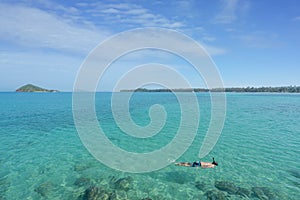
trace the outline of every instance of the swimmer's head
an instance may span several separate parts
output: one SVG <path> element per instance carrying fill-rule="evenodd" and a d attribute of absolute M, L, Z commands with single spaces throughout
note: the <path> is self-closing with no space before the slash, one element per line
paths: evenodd
<path fill-rule="evenodd" d="M 216 160 L 213 158 L 213 160 L 212 164 L 216 165 L 217 167 L 218 165 L 218 163 L 214 161 Z"/>
<path fill-rule="evenodd" d="M 218 166 L 218 163 L 216 162 L 213 162 L 211 163 L 215 165 Z"/>

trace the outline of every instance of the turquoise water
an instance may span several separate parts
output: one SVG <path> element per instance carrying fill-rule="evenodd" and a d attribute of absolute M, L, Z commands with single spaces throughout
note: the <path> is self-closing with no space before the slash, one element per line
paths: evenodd
<path fill-rule="evenodd" d="M 204 199 L 208 198 L 223 199 L 300 199 L 300 95 L 294 94 L 239 94 L 231 93 L 227 94 L 227 115 L 222 135 L 212 152 L 203 161 L 210 161 L 213 156 L 219 162 L 219 166 L 213 169 L 204 169 L 170 166 L 154 172 L 141 174 L 124 173 L 111 169 L 94 159 L 85 148 L 80 140 L 73 122 L 72 109 L 72 93 L 0 93 L 0 199 L 88 199 L 91 191 L 102 200 L 110 195 L 110 199 L 142 199 L 147 197 L 151 199 Z M 144 139 L 132 138 L 122 132 L 116 125 L 113 119 L 110 108 L 110 93 L 97 93 L 96 98 L 96 108 L 98 119 L 102 121 L 101 125 L 107 136 L 113 143 L 126 150 L 136 152 L 149 152 L 164 146 L 174 137 L 180 122 L 180 108 L 174 95 L 170 93 L 138 93 L 133 96 L 130 102 L 130 111 L 133 119 L 137 124 L 143 126 L 151 122 L 148 113 L 149 106 L 157 103 L 164 106 L 168 116 L 165 126 L 160 133 L 151 138 Z M 197 160 L 200 147 L 209 124 L 210 116 L 210 99 L 208 93 L 198 93 L 201 119 L 198 133 L 191 147 L 176 161 L 192 161 Z"/>

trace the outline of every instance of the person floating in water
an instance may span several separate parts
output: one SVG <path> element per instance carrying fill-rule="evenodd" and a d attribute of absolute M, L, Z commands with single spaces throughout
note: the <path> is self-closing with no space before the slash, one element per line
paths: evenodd
<path fill-rule="evenodd" d="M 212 163 L 208 162 L 196 161 L 192 163 L 188 162 L 182 162 L 176 163 L 174 164 L 178 166 L 193 167 L 209 168 L 215 168 L 213 167 L 218 166 L 218 163 L 214 161 L 216 160 L 213 157 L 213 161 Z"/>

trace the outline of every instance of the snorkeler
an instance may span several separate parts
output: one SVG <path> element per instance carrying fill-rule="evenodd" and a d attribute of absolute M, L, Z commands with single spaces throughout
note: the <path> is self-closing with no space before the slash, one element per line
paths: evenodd
<path fill-rule="evenodd" d="M 175 165 L 180 166 L 191 167 L 195 167 L 210 168 L 215 168 L 213 167 L 218 166 L 218 163 L 214 161 L 216 160 L 213 157 L 213 161 L 212 163 L 208 162 L 196 161 L 192 163 L 188 162 L 183 162 L 175 163 Z"/>

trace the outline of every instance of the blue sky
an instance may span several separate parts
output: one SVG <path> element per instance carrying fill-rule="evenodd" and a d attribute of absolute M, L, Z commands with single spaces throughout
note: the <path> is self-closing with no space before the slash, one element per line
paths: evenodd
<path fill-rule="evenodd" d="M 72 91 L 77 72 L 85 58 L 92 49 L 101 42 L 114 34 L 134 28 L 155 27 L 170 28 L 183 33 L 201 43 L 208 51 L 218 68 L 226 87 L 237 86 L 273 86 L 300 85 L 300 2 L 296 0 L 279 1 L 267 0 L 261 1 L 239 0 L 224 0 L 206 1 L 202 0 L 178 1 L 148 1 L 144 0 L 136 1 L 74 1 L 32 0 L 16 1 L 0 0 L 0 91 L 12 91 L 24 84 L 31 83 L 48 88 L 64 91 Z M 204 87 L 203 83 L 195 79 L 192 72 L 181 66 L 186 64 L 178 59 L 169 59 L 169 64 L 180 70 L 191 82 L 193 87 Z M 115 65 L 112 74 L 116 73 L 121 65 L 137 65 L 144 62 L 143 56 L 136 55 L 120 61 Z M 110 75 L 106 76 L 104 87 L 100 90 L 110 90 L 114 83 L 110 81 Z M 151 62 L 151 57 L 157 62 L 166 61 L 161 54 L 158 58 L 156 54 L 148 56 L 147 61 Z"/>

